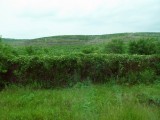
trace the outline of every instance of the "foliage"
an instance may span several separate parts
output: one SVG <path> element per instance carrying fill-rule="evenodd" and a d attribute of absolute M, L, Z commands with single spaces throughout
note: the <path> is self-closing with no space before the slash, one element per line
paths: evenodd
<path fill-rule="evenodd" d="M 137 41 L 133 41 L 129 42 L 129 53 L 132 54 L 148 55 L 155 54 L 158 48 L 156 48 L 156 45 L 152 39 L 141 39 Z"/>
<path fill-rule="evenodd" d="M 107 43 L 105 47 L 105 51 L 108 53 L 115 53 L 120 54 L 124 53 L 124 42 L 122 40 L 118 39 L 113 39 L 113 40 Z"/>
<path fill-rule="evenodd" d="M 25 47 L 27 54 L 31 55 L 35 53 L 35 47 L 31 46 L 26 46 L 28 47 Z"/>
<path fill-rule="evenodd" d="M 160 54 L 160 39 L 158 42 L 158 39 L 155 43 L 156 45 L 156 49 L 155 47 L 156 51 L 156 54 Z"/>
<path fill-rule="evenodd" d="M 133 55 L 135 56 L 129 55 L 117 55 L 95 54 L 70 54 L 72 55 L 56 56 L 46 56 L 48 55 L 38 56 L 36 55 L 28 56 L 10 57 L 9 59 L 5 57 L 1 57 L 1 61 L 2 65 L 6 68 L 7 72 L 8 73 L 0 73 L 4 75 L 3 80 L 4 78 L 7 82 L 14 83 L 20 83 L 25 85 L 26 84 L 34 82 L 43 83 L 44 87 L 67 86 L 71 84 L 71 83 L 80 82 L 89 78 L 92 82 L 97 83 L 108 82 L 110 77 L 121 78 L 136 73 L 140 73 L 148 69 L 150 69 L 156 74 L 154 75 L 159 75 L 160 66 L 159 65 L 160 60 L 160 56 L 143 56 Z M 140 83 L 139 82 L 134 80 L 130 80 L 132 81 L 126 81 L 130 84 Z M 148 83 L 147 79 L 139 81 L 143 83 Z M 75 74 L 79 76 L 79 80 L 74 79 Z M 157 79 L 152 79 L 148 82 L 153 82 Z"/>
<path fill-rule="evenodd" d="M 84 47 L 86 48 L 82 49 L 82 53 L 88 54 L 93 53 L 97 50 L 97 48 L 92 46 L 90 47 Z"/>
<path fill-rule="evenodd" d="M 11 46 L 5 44 L 1 42 L 0 43 L 0 89 L 4 87 L 6 83 L 7 85 L 8 83 L 9 82 L 4 79 L 5 78 L 7 77 L 6 74 L 7 73 L 9 68 L 8 67 L 8 61 L 11 57 L 12 59 L 15 54 L 16 56 L 16 53 Z M 10 77 L 9 75 L 8 77 Z"/>
<path fill-rule="evenodd" d="M 124 83 L 134 84 L 139 83 L 153 83 L 157 78 L 160 74 L 160 50 L 159 33 L 148 33 L 144 34 L 140 33 L 133 34 L 129 33 L 124 34 L 118 34 L 90 36 L 59 36 L 37 39 L 32 40 L 28 41 L 17 40 L 16 42 L 21 42 L 21 44 L 14 44 L 15 46 L 11 46 L 7 44 L 4 44 L 4 41 L 10 42 L 16 40 L 12 39 L 4 39 L 0 44 L 0 79 L 1 83 L 6 84 L 10 84 L 10 83 L 26 85 L 27 84 L 39 84 L 44 87 L 67 86 L 72 86 L 78 82 L 85 82 L 88 78 L 91 82 L 98 83 L 102 83 L 110 81 L 113 78 L 115 82 L 123 84 Z M 151 72 L 150 76 L 146 75 Z M 141 39 L 142 34 L 144 38 Z M 133 54 L 140 54 L 138 55 L 131 55 Z M 125 53 L 128 52 L 129 54 Z"/>

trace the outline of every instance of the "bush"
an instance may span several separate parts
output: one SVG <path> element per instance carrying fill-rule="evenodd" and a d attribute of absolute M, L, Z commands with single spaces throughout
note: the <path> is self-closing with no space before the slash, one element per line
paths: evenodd
<path fill-rule="evenodd" d="M 32 55 L 35 54 L 35 48 L 32 46 L 27 46 L 25 47 L 25 51 L 26 51 L 28 55 Z"/>
<path fill-rule="evenodd" d="M 90 47 L 85 48 L 81 51 L 86 54 L 94 53 L 97 49 L 96 48 L 91 46 L 92 47 Z"/>
<path fill-rule="evenodd" d="M 137 41 L 133 41 L 129 42 L 129 52 L 130 54 L 134 54 L 147 55 L 156 54 L 156 52 L 158 48 L 157 49 L 156 45 L 152 39 L 141 39 Z"/>
<path fill-rule="evenodd" d="M 157 79 L 157 77 L 154 70 L 150 69 L 144 69 L 143 71 L 137 72 L 131 72 L 129 73 L 125 76 L 121 78 L 119 78 L 118 77 L 117 82 L 121 84 L 126 83 L 133 84 L 131 85 L 136 84 L 138 83 L 138 84 L 142 83 L 147 84 L 154 83 Z"/>
<path fill-rule="evenodd" d="M 129 76 L 131 74 L 142 73 L 144 74 L 140 74 L 141 78 L 145 78 L 145 75 L 149 73 L 147 71 L 144 73 L 142 72 L 148 69 L 152 70 L 155 74 L 156 75 L 160 75 L 159 71 L 160 56 L 143 56 L 133 55 L 135 56 L 129 55 L 119 55 L 93 54 L 73 54 L 75 55 L 57 56 L 59 57 L 53 56 L 26 56 L 12 57 L 8 58 L 4 56 L 0 58 L 0 62 L 2 63 L 3 68 L 5 71 L 5 73 L 2 72 L 4 71 L 0 71 L 0 74 L 3 74 L 3 80 L 6 80 L 6 83 L 17 83 L 25 85 L 33 82 L 33 83 L 37 82 L 41 84 L 45 87 L 64 86 L 66 86 L 71 85 L 72 81 L 75 85 L 76 82 L 80 82 L 84 81 L 89 78 L 95 83 L 100 83 L 107 82 L 110 78 L 114 77 L 117 78 L 121 78 Z M 125 81 L 133 84 L 135 80 L 130 79 L 130 81 Z M 157 79 L 152 79 L 152 76 L 151 79 L 149 77 L 149 82 L 152 82 Z M 78 76 L 78 80 L 75 80 L 75 76 Z M 148 83 L 148 80 L 142 82 L 144 83 Z"/>
<path fill-rule="evenodd" d="M 50 48 L 47 48 L 43 47 L 45 48 L 38 46 L 26 46 L 25 48 L 24 46 L 23 53 L 21 54 L 26 55 L 36 55 L 49 54 Z"/>
<path fill-rule="evenodd" d="M 14 48 L 9 45 L 5 44 L 2 42 L 2 38 L 0 38 L 0 50 L 1 54 L 5 55 L 6 56 L 18 55 L 17 51 L 14 49 L 12 49 Z"/>
<path fill-rule="evenodd" d="M 160 39 L 158 42 L 158 39 L 155 43 L 156 45 L 156 49 L 155 47 L 156 51 L 156 54 L 160 54 Z"/>
<path fill-rule="evenodd" d="M 107 43 L 105 47 L 105 51 L 108 53 L 112 53 L 121 54 L 125 52 L 124 46 L 124 42 L 122 40 L 118 39 L 113 39 L 113 40 Z"/>
<path fill-rule="evenodd" d="M 3 50 L 2 52 L 0 48 L 0 91 L 3 87 L 4 89 L 5 84 L 9 83 L 7 82 L 9 81 L 4 79 L 8 76 L 6 74 L 8 71 L 8 63 L 7 65 L 8 62 L 7 61 L 8 59 L 6 54 L 4 52 L 3 54 Z"/>

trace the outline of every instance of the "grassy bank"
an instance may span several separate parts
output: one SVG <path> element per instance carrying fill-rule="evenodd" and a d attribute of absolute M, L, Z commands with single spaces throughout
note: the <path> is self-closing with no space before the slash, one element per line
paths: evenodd
<path fill-rule="evenodd" d="M 3 120 L 54 120 L 113 120 L 159 120 L 160 116 L 160 93 L 159 95 L 160 88 L 160 84 L 148 85 L 149 86 L 143 85 L 128 86 L 110 85 L 111 84 L 105 85 L 97 85 L 85 84 L 79 83 L 72 88 L 47 90 L 39 89 L 35 89 L 28 87 L 24 88 L 16 87 L 11 87 L 7 88 L 0 92 L 0 118 Z"/>

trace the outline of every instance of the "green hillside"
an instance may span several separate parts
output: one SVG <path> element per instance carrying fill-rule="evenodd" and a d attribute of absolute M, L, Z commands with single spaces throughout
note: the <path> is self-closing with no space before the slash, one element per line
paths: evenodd
<path fill-rule="evenodd" d="M 33 39 L 12 39 L 4 38 L 3 41 L 8 44 L 13 45 L 20 46 L 37 45 L 43 46 L 47 45 L 79 45 L 90 44 L 94 44 L 103 43 L 109 41 L 113 39 L 120 39 L 124 41 L 135 40 L 142 38 L 153 38 L 160 39 L 160 32 L 146 32 L 142 33 L 120 33 L 114 34 L 96 35 L 69 35 L 55 36 L 45 37 Z"/>

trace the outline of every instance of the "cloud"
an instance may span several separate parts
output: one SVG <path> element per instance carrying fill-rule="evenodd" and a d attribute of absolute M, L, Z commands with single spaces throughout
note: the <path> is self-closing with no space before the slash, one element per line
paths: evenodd
<path fill-rule="evenodd" d="M 160 24 L 160 19 L 159 15 L 160 11 L 160 0 L 133 0 L 135 1 L 127 0 L 0 0 L 0 32 L 4 37 L 25 38 L 32 38 L 46 36 L 54 35 L 75 34 L 101 34 L 121 32 L 130 32 L 160 31 L 160 27 L 157 26 Z"/>

